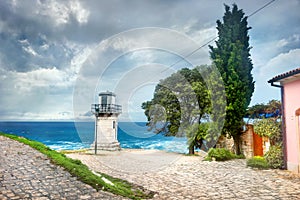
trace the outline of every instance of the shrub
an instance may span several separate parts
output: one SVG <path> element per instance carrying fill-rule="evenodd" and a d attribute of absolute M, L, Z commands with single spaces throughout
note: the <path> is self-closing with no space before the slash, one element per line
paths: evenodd
<path fill-rule="evenodd" d="M 269 118 L 265 118 L 263 119 L 256 119 L 254 122 L 254 132 L 260 136 L 265 137 L 273 137 L 271 136 L 276 135 L 281 132 L 280 129 L 280 122 L 277 121 L 273 119 Z"/>
<path fill-rule="evenodd" d="M 254 168 L 263 169 L 268 169 L 269 167 L 269 166 L 265 158 L 260 156 L 254 156 L 254 157 L 247 160 L 247 166 Z"/>
<path fill-rule="evenodd" d="M 236 159 L 245 159 L 246 158 L 244 154 L 237 155 L 233 154 L 234 155 Z"/>
<path fill-rule="evenodd" d="M 224 161 L 236 158 L 236 156 L 228 150 L 224 148 L 211 148 L 208 152 L 208 154 L 206 158 L 204 159 L 209 161 L 213 160 L 213 158 L 217 161 Z"/>
<path fill-rule="evenodd" d="M 271 146 L 268 152 L 264 156 L 270 167 L 275 169 L 278 168 L 282 168 L 283 166 L 283 154 L 282 150 L 281 145 L 275 145 Z"/>

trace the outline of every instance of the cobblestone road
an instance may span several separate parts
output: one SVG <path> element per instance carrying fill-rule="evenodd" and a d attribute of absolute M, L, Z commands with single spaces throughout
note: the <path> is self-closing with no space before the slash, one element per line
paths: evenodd
<path fill-rule="evenodd" d="M 80 159 L 91 168 L 96 171 L 100 171 L 119 178 L 125 179 L 143 186 L 150 190 L 158 192 L 154 199 L 248 199 L 252 200 L 269 199 L 278 199 L 293 200 L 300 199 L 300 178 L 286 171 L 278 170 L 255 170 L 246 167 L 246 160 L 236 160 L 224 162 L 210 162 L 202 161 L 200 157 L 192 156 L 181 156 L 177 158 L 164 167 L 156 170 L 148 170 L 148 166 L 155 166 L 157 162 L 164 160 L 164 155 L 167 159 L 171 156 L 166 153 L 156 154 L 151 155 L 139 153 L 135 155 L 129 152 L 123 152 L 114 154 L 100 155 L 93 155 L 71 154 L 70 157 Z M 147 167 L 144 163 L 148 156 Z M 157 156 L 155 159 L 153 155 Z"/>
<path fill-rule="evenodd" d="M 76 200 L 81 199 L 122 199 L 122 198 L 106 192 L 100 191 L 98 192 L 90 186 L 79 181 L 61 168 L 50 163 L 46 156 L 40 153 L 28 146 L 1 136 L 0 137 L 0 200 L 11 199 L 35 199 L 39 200 L 50 199 L 72 199 Z"/>
<path fill-rule="evenodd" d="M 100 171 L 129 181 L 143 186 L 153 191 L 159 192 L 153 199 L 271 199 L 300 199 L 300 180 L 299 176 L 295 176 L 286 171 L 274 170 L 255 170 L 245 167 L 245 160 L 237 160 L 226 162 L 203 162 L 200 157 L 180 156 L 176 154 L 159 153 L 156 154 L 152 152 L 145 154 L 141 151 L 134 154 L 123 151 L 120 153 L 101 155 L 69 154 L 70 157 L 77 158 L 81 160 L 91 168 L 96 171 Z M 123 199 L 121 197 L 101 191 L 98 192 L 89 186 L 77 180 L 61 168 L 50 163 L 48 159 L 42 154 L 34 150 L 30 147 L 4 137 L 0 136 L 0 200 L 11 199 L 97 199 Z M 159 169 L 154 167 L 159 165 Z"/>

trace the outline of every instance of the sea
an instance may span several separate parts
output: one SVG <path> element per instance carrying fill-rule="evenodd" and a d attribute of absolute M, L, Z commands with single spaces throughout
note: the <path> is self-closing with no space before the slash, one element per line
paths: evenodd
<path fill-rule="evenodd" d="M 0 122 L 0 132 L 12 134 L 33 140 L 38 141 L 55 150 L 76 150 L 90 147 L 94 140 L 94 133 L 95 127 L 94 122 L 13 122 Z M 118 122 L 118 133 L 117 137 L 119 142 L 120 142 L 121 148 L 138 149 L 151 149 L 162 150 L 167 152 L 186 153 L 188 152 L 187 139 L 183 137 L 167 137 L 162 134 L 156 134 L 148 130 L 145 122 Z"/>

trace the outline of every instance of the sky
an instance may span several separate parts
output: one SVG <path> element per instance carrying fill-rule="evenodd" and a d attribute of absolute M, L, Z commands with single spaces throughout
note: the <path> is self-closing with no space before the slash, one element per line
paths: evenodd
<path fill-rule="evenodd" d="M 123 121 L 145 121 L 146 119 L 141 108 L 141 103 L 152 98 L 154 88 L 160 79 L 165 78 L 180 68 L 206 64 L 211 64 L 208 45 L 203 47 L 190 57 L 186 57 L 189 53 L 198 48 L 217 36 L 216 25 L 216 20 L 222 19 L 224 12 L 224 3 L 231 6 L 234 2 L 244 11 L 246 16 L 265 5 L 270 0 L 235 0 L 212 1 L 206 0 L 189 0 L 185 1 L 173 0 L 160 1 L 156 0 L 150 1 L 130 0 L 126 1 L 116 0 L 109 1 L 97 0 L 77 1 L 51 0 L 47 1 L 41 0 L 0 0 L 0 121 L 22 120 L 26 121 L 53 120 L 89 120 L 93 119 L 90 109 L 92 103 L 97 103 L 97 93 L 104 91 L 114 91 L 117 95 L 117 102 L 123 106 L 123 112 L 119 119 Z M 250 53 L 254 68 L 252 72 L 255 80 L 255 91 L 250 104 L 265 103 L 272 99 L 280 99 L 280 92 L 278 88 L 271 87 L 266 81 L 279 74 L 300 67 L 300 0 L 276 0 L 252 16 L 248 18 L 248 25 L 253 28 L 249 31 L 251 49 Z"/>

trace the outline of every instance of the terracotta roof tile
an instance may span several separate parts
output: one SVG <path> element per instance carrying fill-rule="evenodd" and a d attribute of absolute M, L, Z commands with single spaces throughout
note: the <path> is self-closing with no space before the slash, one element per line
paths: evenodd
<path fill-rule="evenodd" d="M 288 77 L 292 76 L 296 74 L 300 74 L 300 68 L 295 68 L 297 69 L 294 69 L 285 73 L 278 75 L 269 80 L 268 83 L 276 82 Z"/>

